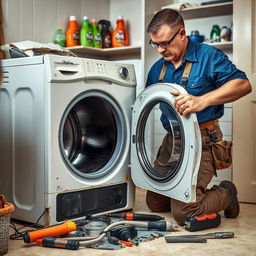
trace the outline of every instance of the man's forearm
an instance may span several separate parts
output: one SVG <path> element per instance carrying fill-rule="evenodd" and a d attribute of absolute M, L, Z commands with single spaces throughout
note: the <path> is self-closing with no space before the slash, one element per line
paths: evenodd
<path fill-rule="evenodd" d="M 225 104 L 226 103 L 232 102 L 242 97 L 251 92 L 252 89 L 249 81 L 245 79 L 237 79 L 230 81 L 225 84 L 221 87 L 202 96 L 201 96 L 204 100 L 208 106 Z"/>

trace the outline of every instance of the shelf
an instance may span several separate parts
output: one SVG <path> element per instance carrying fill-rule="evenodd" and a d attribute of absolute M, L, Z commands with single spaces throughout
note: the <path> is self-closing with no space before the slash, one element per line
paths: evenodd
<path fill-rule="evenodd" d="M 207 43 L 210 45 L 218 48 L 222 50 L 232 50 L 233 46 L 233 42 L 232 41 L 228 41 L 226 42 L 221 42 L 211 43 Z"/>
<path fill-rule="evenodd" d="M 227 15 L 232 15 L 233 11 L 233 2 L 231 1 L 232 2 L 218 3 L 220 4 L 202 5 L 194 7 L 190 7 L 179 10 L 184 19 L 202 18 L 209 17 Z"/>
<path fill-rule="evenodd" d="M 140 58 L 141 48 L 141 46 L 129 46 L 123 47 L 109 48 L 101 49 L 103 48 L 98 48 L 82 46 L 78 46 L 74 47 L 66 47 L 75 54 L 82 57 L 96 57 L 102 59 L 120 59 L 123 57 L 127 58 L 127 56 Z"/>

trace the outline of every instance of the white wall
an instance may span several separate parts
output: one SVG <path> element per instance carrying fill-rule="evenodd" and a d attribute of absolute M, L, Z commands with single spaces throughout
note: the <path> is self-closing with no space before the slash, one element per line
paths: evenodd
<path fill-rule="evenodd" d="M 96 1 L 86 0 L 12 0 L 2 0 L 4 23 L 3 23 L 5 38 L 5 43 L 16 42 L 26 40 L 31 40 L 43 43 L 52 42 L 54 34 L 58 27 L 66 31 L 68 24 L 69 15 L 75 15 L 80 23 L 83 16 L 87 16 L 90 18 L 103 19 L 101 18 L 109 19 L 109 0 L 98 0 Z"/>

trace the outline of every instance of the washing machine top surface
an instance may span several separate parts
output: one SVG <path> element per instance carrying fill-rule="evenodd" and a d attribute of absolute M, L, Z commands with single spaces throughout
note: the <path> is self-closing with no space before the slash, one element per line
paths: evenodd
<path fill-rule="evenodd" d="M 40 64 L 44 63 L 44 57 L 42 54 L 41 56 L 25 57 L 17 58 L 5 59 L 1 61 L 1 65 L 4 67 L 15 66 L 19 66 Z"/>
<path fill-rule="evenodd" d="M 188 116 L 181 116 L 175 109 L 173 104 L 175 97 L 170 94 L 173 90 L 182 93 L 187 93 L 181 86 L 173 84 L 162 83 L 153 85 L 145 89 L 137 98 L 133 107 L 131 149 L 131 173 L 133 181 L 137 186 L 186 202 L 195 201 L 197 176 L 201 157 L 201 136 L 196 114 L 193 113 Z M 158 153 L 163 140 L 169 140 L 170 148 L 165 150 L 165 155 L 161 154 L 160 158 Z M 168 117 L 167 123 L 164 130 L 160 120 L 162 112 Z"/>

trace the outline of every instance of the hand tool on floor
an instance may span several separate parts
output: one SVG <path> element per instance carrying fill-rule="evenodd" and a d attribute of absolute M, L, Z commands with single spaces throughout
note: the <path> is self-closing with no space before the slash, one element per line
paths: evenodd
<path fill-rule="evenodd" d="M 195 231 L 203 230 L 207 229 L 214 228 L 220 225 L 221 221 L 221 217 L 220 214 L 216 213 L 211 213 L 213 214 L 202 215 L 204 216 L 198 216 L 186 217 L 184 223 L 185 221 L 185 229 L 192 232 Z"/>
<path fill-rule="evenodd" d="M 166 236 L 165 239 L 167 243 L 177 243 L 194 242 L 192 243 L 198 242 L 198 243 L 202 242 L 206 242 L 206 239 L 219 239 L 232 238 L 234 237 L 234 233 L 232 232 L 214 232 L 216 233 L 212 233 L 197 235 L 190 235 L 172 236 Z"/>
<path fill-rule="evenodd" d="M 134 225 L 118 225 L 120 226 L 113 227 L 110 231 L 110 236 L 112 236 L 119 239 L 119 240 L 131 242 L 131 240 L 137 236 L 137 231 Z"/>
<path fill-rule="evenodd" d="M 109 243 L 116 245 L 119 244 L 124 246 L 122 247 L 129 246 L 127 247 L 131 247 L 135 244 L 132 242 L 128 241 L 124 241 L 117 238 L 113 236 L 109 236 L 107 240 L 108 240 Z"/>
<path fill-rule="evenodd" d="M 66 222 L 62 224 L 59 224 L 44 228 L 33 231 L 29 231 L 25 232 L 24 237 L 23 236 L 25 244 L 26 243 L 30 243 L 34 242 L 39 239 L 46 237 L 55 237 L 61 235 L 66 234 L 72 231 L 74 231 L 76 230 L 76 226 L 75 222 L 69 221 Z"/>
<path fill-rule="evenodd" d="M 81 244 L 77 241 L 72 240 L 68 240 L 61 238 L 49 237 L 45 237 L 42 239 L 38 239 L 35 241 L 39 244 L 41 244 L 45 247 L 58 248 L 64 249 L 75 250 L 79 249 L 80 245 Z"/>
<path fill-rule="evenodd" d="M 121 212 L 117 213 L 113 213 L 104 215 L 110 217 L 118 218 L 126 220 L 143 221 L 159 221 L 165 219 L 162 216 L 149 214 L 142 214 L 131 212 Z"/>

